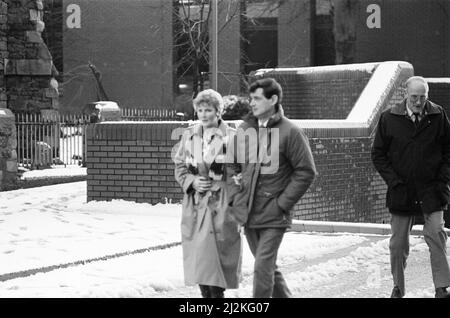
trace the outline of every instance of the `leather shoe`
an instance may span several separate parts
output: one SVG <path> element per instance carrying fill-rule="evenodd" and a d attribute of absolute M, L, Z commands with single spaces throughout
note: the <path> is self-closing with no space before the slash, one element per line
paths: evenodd
<path fill-rule="evenodd" d="M 435 298 L 450 298 L 450 295 L 445 287 L 440 287 L 442 288 L 436 288 L 435 293 Z"/>
<path fill-rule="evenodd" d="M 395 286 L 392 291 L 390 298 L 402 298 L 403 296 L 399 287 L 397 286 Z"/>

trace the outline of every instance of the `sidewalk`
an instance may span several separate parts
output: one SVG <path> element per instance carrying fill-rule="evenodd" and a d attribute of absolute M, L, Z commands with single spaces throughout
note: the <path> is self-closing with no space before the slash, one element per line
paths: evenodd
<path fill-rule="evenodd" d="M 291 227 L 291 231 L 304 232 L 302 231 L 311 232 L 343 233 L 375 234 L 378 235 L 391 235 L 391 229 L 390 224 L 363 223 L 341 222 L 317 221 L 313 221 L 293 220 L 293 223 Z M 411 235 L 423 235 L 423 225 L 414 225 L 411 231 Z M 450 236 L 450 229 L 445 228 L 445 232 Z"/>

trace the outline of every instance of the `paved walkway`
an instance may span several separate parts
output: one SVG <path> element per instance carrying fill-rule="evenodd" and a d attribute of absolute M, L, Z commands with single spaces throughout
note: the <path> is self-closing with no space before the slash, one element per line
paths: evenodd
<path fill-rule="evenodd" d="M 392 277 L 390 273 L 389 257 L 387 247 L 389 236 L 383 235 L 367 235 L 368 240 L 354 246 L 343 248 L 315 259 L 282 266 L 279 267 L 287 281 L 294 298 L 389 298 L 392 288 Z M 411 250 L 405 275 L 406 279 L 406 298 L 434 298 L 434 291 L 429 260 L 429 253 L 423 238 L 413 235 L 411 242 Z M 154 293 L 154 297 L 180 298 L 201 297 L 197 287 L 185 287 L 163 293 Z M 227 290 L 225 296 L 230 298 L 239 297 L 251 297 L 252 283 L 252 276 L 245 276 L 238 290 Z"/>
<path fill-rule="evenodd" d="M 0 194 L 0 274 L 8 286 L 17 277 L 29 275 L 19 272 L 49 267 L 49 272 L 43 271 L 46 279 L 60 271 L 56 270 L 69 263 L 72 268 L 82 268 L 88 261 L 101 267 L 102 262 L 111 263 L 119 260 L 123 262 L 131 255 L 167 255 L 180 252 L 179 241 L 179 206 L 140 206 L 127 203 L 99 204 L 85 204 L 86 189 L 85 182 L 70 184 L 4 192 Z M 360 243 L 338 248 L 319 257 L 287 263 L 281 267 L 295 297 L 387 297 L 392 286 L 389 266 L 388 243 L 390 231 L 389 224 L 301 221 L 295 220 L 290 236 L 300 232 L 309 235 L 326 235 L 342 237 L 342 233 L 358 233 L 368 238 Z M 428 249 L 421 236 L 422 226 L 418 225 L 413 228 L 411 250 L 407 271 L 407 297 L 431 297 L 433 292 L 429 261 Z M 154 297 L 199 297 L 197 288 L 184 287 L 162 292 L 156 289 Z M 252 287 L 251 262 L 250 269 L 244 278 L 240 289 L 227 291 L 228 297 L 250 297 Z M 152 250 L 168 244 L 175 244 L 158 254 Z M 126 279 L 121 271 L 116 278 Z M 308 246 L 308 253 L 315 252 Z M 150 291 L 147 297 L 153 297 Z"/>

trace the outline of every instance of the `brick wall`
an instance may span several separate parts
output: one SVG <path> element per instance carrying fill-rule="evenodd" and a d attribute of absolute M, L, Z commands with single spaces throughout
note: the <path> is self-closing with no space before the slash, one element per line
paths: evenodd
<path fill-rule="evenodd" d="M 347 138 L 310 138 L 310 143 L 318 173 L 317 178 L 310 189 L 294 208 L 294 215 L 300 219 L 309 220 L 345 221 L 360 222 L 372 222 L 385 223 L 389 216 L 385 208 L 385 187 L 384 182 L 373 167 L 370 157 L 370 149 L 372 141 L 370 137 L 349 137 Z"/>
<path fill-rule="evenodd" d="M 163 123 L 149 122 L 140 124 L 104 123 L 91 126 L 88 132 L 87 147 L 88 201 L 120 199 L 152 203 L 165 202 L 166 198 L 174 202 L 180 202 L 182 198 L 182 190 L 174 178 L 174 165 L 171 159 L 171 150 L 178 140 L 171 140 L 172 131 L 179 127 L 187 127 L 176 123 Z M 371 137 L 348 137 L 330 138 L 309 138 L 319 175 L 312 187 L 293 209 L 296 218 L 313 220 L 318 219 L 367 222 L 383 222 L 388 220 L 388 215 L 384 205 L 385 185 L 372 166 L 369 151 L 371 143 Z"/>
<path fill-rule="evenodd" d="M 370 151 L 373 140 L 374 128 L 378 120 L 381 111 L 396 104 L 403 99 L 403 89 L 402 84 L 410 75 L 407 70 L 400 72 L 398 77 L 394 82 L 385 102 L 380 105 L 372 124 L 366 126 L 346 128 L 343 120 L 341 128 L 304 128 L 305 133 L 309 136 L 309 140 L 318 172 L 317 178 L 303 198 L 297 203 L 293 210 L 296 218 L 307 220 L 349 221 L 387 223 L 391 217 L 385 206 L 386 185 L 378 173 L 374 168 L 370 156 Z M 300 120 L 299 127 L 306 126 L 307 120 L 303 124 Z M 310 121 L 312 127 L 320 125 L 314 125 L 314 121 Z"/>
<path fill-rule="evenodd" d="M 184 127 L 179 123 L 156 123 L 122 124 L 115 124 L 109 123 L 99 124 L 89 127 L 87 134 L 87 150 L 86 159 L 88 179 L 88 200 L 103 200 L 120 199 L 151 203 L 164 202 L 166 197 L 174 201 L 181 200 L 182 196 L 181 190 L 174 178 L 174 167 L 171 157 L 171 150 L 178 140 L 171 140 L 172 131 L 179 127 Z"/>
<path fill-rule="evenodd" d="M 349 113 L 371 76 L 370 72 L 359 70 L 344 70 L 339 67 L 329 67 L 320 71 L 308 71 L 312 68 L 307 68 L 303 71 L 296 69 L 283 71 L 278 69 L 275 71 L 264 72 L 264 76 L 270 76 L 276 78 L 282 86 L 284 95 L 282 104 L 287 117 L 298 119 L 345 119 Z"/>
<path fill-rule="evenodd" d="M 429 99 L 434 102 L 442 106 L 446 111 L 449 116 L 450 114 L 450 78 L 443 78 L 441 82 L 439 79 L 435 79 L 432 81 L 428 81 L 429 87 Z"/>
<path fill-rule="evenodd" d="M 402 84 L 412 73 L 412 68 L 400 66 L 393 74 L 392 78 L 386 78 L 386 87 L 379 100 L 374 101 L 374 110 L 369 107 L 364 113 L 373 123 L 361 118 L 361 122 L 301 120 L 295 121 L 305 132 L 308 137 L 318 172 L 316 180 L 304 196 L 293 209 L 293 217 L 306 220 L 329 220 L 386 223 L 389 219 L 389 214 L 385 206 L 386 185 L 373 167 L 370 157 L 370 152 L 375 124 L 379 116 L 372 115 L 373 110 L 376 114 L 402 100 L 403 89 Z M 186 127 L 186 123 L 174 122 L 148 122 L 130 123 L 119 122 L 95 124 L 88 129 L 87 146 L 88 200 L 105 200 L 120 199 L 152 203 L 165 202 L 166 198 L 178 203 L 182 198 L 182 192 L 174 177 L 174 166 L 171 160 L 171 150 L 178 140 L 171 140 L 174 129 Z M 387 71 L 373 74 L 373 78 L 387 76 Z M 367 86 L 379 84 L 370 82 Z"/>

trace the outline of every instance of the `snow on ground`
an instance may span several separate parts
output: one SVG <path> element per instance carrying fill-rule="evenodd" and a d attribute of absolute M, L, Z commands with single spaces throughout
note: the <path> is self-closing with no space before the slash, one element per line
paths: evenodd
<path fill-rule="evenodd" d="M 73 183 L 4 192 L 0 192 L 0 277 L 13 272 L 99 257 L 180 241 L 179 226 L 182 206 L 175 204 L 159 204 L 154 206 L 123 201 L 101 202 L 86 202 L 86 182 Z M 389 237 L 375 235 L 308 233 L 289 232 L 285 236 L 279 251 L 278 264 L 286 279 L 294 297 L 388 297 L 392 286 L 389 270 Z M 0 282 L 0 297 L 200 297 L 198 287 L 183 286 L 182 248 L 178 245 L 170 248 L 150 251 L 98 261 Z M 413 281 L 407 284 L 407 297 L 434 297 L 434 292 L 429 269 L 428 248 L 421 237 L 411 237 L 411 262 L 405 274 Z M 239 289 L 226 291 L 226 297 L 251 297 L 253 273 L 253 258 L 243 236 L 243 260 L 241 285 Z"/>
<path fill-rule="evenodd" d="M 0 273 L 4 273 L 92 258 L 162 244 L 168 242 L 176 242 L 180 240 L 180 235 L 178 231 L 179 218 L 181 211 L 179 207 L 175 205 L 164 206 L 160 205 L 140 204 L 123 201 L 101 202 L 92 202 L 86 203 L 86 182 L 78 182 L 30 189 L 0 192 Z"/>
<path fill-rule="evenodd" d="M 29 277 L 16 279 L 0 283 L 0 297 L 170 297 L 172 292 L 178 297 L 178 290 L 184 288 L 183 275 L 182 255 L 181 246 L 173 248 L 128 256 L 92 263 L 82 266 L 72 267 L 47 273 L 40 273 Z M 312 259 L 326 254 L 336 250 L 343 246 L 349 247 L 365 239 L 357 236 L 345 235 L 338 239 L 339 243 L 335 245 L 336 237 L 323 237 L 305 234 L 288 233 L 280 249 L 279 265 L 284 266 L 294 259 Z M 243 271 L 243 285 L 241 289 L 227 291 L 227 297 L 251 297 L 251 286 L 253 258 L 244 240 Z M 190 288 L 190 294 L 182 296 L 198 297 L 196 288 Z M 293 244 L 298 246 L 300 251 L 297 256 L 292 248 Z M 305 255 L 310 250 L 314 250 L 313 255 Z M 309 275 L 317 275 L 315 272 Z"/>
<path fill-rule="evenodd" d="M 21 179 L 24 180 L 28 180 L 40 178 L 53 177 L 58 177 L 81 176 L 85 176 L 87 173 L 86 168 L 80 167 L 77 165 L 68 165 L 65 167 L 61 165 L 55 165 L 50 169 L 36 170 L 32 170 L 26 171 L 22 174 Z"/>

